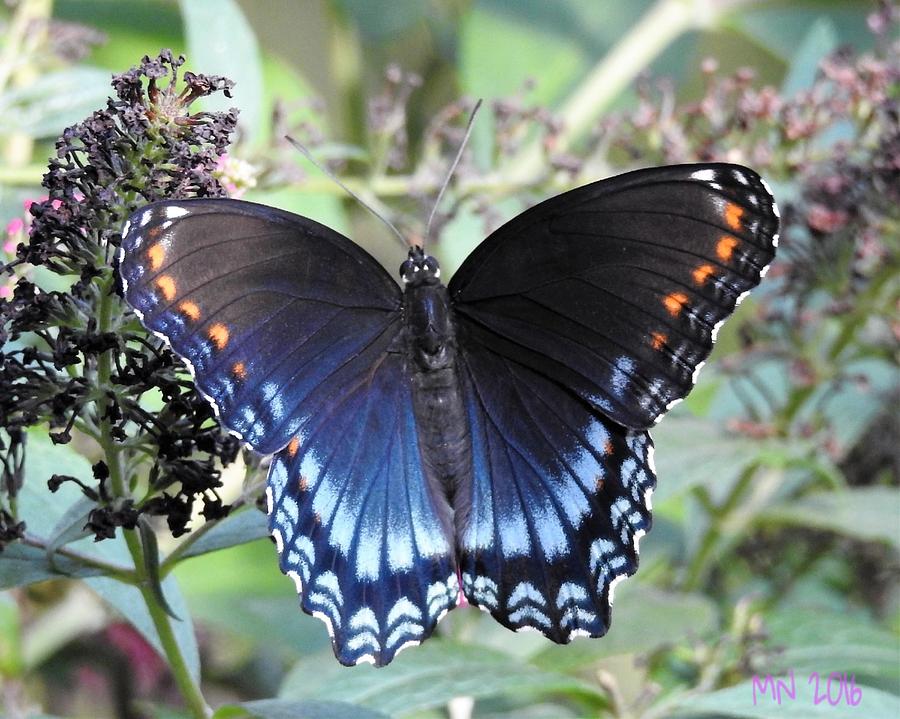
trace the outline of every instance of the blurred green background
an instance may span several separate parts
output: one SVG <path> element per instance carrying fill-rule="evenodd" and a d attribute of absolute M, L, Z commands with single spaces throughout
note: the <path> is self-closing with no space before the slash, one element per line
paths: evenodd
<path fill-rule="evenodd" d="M 709 97 L 713 75 L 728 79 L 752 67 L 748 87 L 763 88 L 811 113 L 824 95 L 820 62 L 839 48 L 878 59 L 894 71 L 887 92 L 862 100 L 897 105 L 896 24 L 878 25 L 888 11 L 872 2 L 473 0 L 428 1 L 20 0 L 3 7 L 0 70 L 0 220 L 21 217 L 23 200 L 41 196 L 40 179 L 55 136 L 106 103 L 110 76 L 167 47 L 188 56 L 187 69 L 235 79 L 234 97 L 207 110 L 233 105 L 241 110 L 240 133 L 230 155 L 242 161 L 244 197 L 303 213 L 345 232 L 369 249 L 394 273 L 403 253 L 387 231 L 281 140 L 287 130 L 410 233 L 420 232 L 472 99 L 485 98 L 459 182 L 450 189 L 435 253 L 452 269 L 498 223 L 539 198 L 620 169 L 703 156 L 704 137 L 715 136 L 706 154 L 759 166 L 787 211 L 784 253 L 769 278 L 726 327 L 696 391 L 654 431 L 659 478 L 653 531 L 641 543 L 641 571 L 617 590 L 612 629 L 605 639 L 557 647 L 532 634 L 512 634 L 470 607 L 452 612 L 434 638 L 382 670 L 338 666 L 321 623 L 299 612 L 292 584 L 279 573 L 272 544 L 264 539 L 204 554 L 180 564 L 167 591 L 186 619 L 182 638 L 202 663 L 204 690 L 219 716 L 474 717 L 900 717 L 900 615 L 897 550 L 900 540 L 896 403 L 897 210 L 864 195 L 872 211 L 823 236 L 810 212 L 824 202 L 809 188 L 837 154 L 833 142 L 849 142 L 857 168 L 884 151 L 859 103 L 816 129 L 807 146 L 783 135 L 784 113 L 742 125 L 733 108 L 749 97 L 739 88 L 716 96 L 729 130 L 713 132 L 715 107 L 705 114 L 709 126 L 683 125 L 687 150 L 667 147 L 682 109 Z M 147 622 L 107 578 L 54 580 L 0 593 L 0 671 L 7 716 L 180 716 L 180 701 L 157 658 L 142 644 Z M 48 531 L 76 496 L 46 493 L 41 481 L 57 467 L 90 477 L 88 459 L 48 443 L 29 460 L 24 502 Z M 814 704 L 809 673 L 853 675 L 863 701 Z M 796 673 L 797 700 L 754 699 L 752 676 Z M 886 253 L 875 268 L 855 266 L 858 238 L 873 227 Z M 750 132 L 763 138 L 770 155 L 740 145 Z M 357 708 L 316 704 L 337 700 Z"/>

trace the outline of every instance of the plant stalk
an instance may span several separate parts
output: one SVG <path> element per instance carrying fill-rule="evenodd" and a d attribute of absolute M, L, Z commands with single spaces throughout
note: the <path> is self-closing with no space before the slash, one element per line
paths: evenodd
<path fill-rule="evenodd" d="M 143 551 L 140 540 L 135 531 L 123 529 L 124 538 L 134 563 L 139 589 L 158 635 L 170 669 L 193 719 L 208 719 L 211 715 L 211 710 L 203 696 L 199 685 L 192 676 L 171 625 L 171 619 L 160 604 L 147 583 Z M 129 493 L 126 480 L 124 463 L 121 449 L 113 439 L 109 420 L 105 417 L 109 401 L 104 391 L 98 403 L 98 415 L 100 443 L 105 455 L 112 492 L 116 497 L 126 497 Z M 98 332 L 114 331 L 113 315 L 117 299 L 112 290 L 113 279 L 111 273 L 108 281 L 99 283 Z M 112 368 L 112 350 L 100 355 L 97 365 L 97 381 L 101 391 L 109 386 Z"/>

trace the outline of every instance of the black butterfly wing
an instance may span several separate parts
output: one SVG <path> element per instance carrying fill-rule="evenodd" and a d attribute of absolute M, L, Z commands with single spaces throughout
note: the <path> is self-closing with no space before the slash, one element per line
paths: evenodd
<path fill-rule="evenodd" d="M 611 421 L 579 397 L 523 363 L 492 349 L 489 333 L 477 324 L 467 322 L 460 330 L 461 372 L 472 437 L 473 472 L 464 503 L 456 507 L 457 540 L 464 593 L 470 602 L 490 612 L 501 623 L 514 630 L 533 629 L 562 644 L 578 636 L 601 637 L 608 629 L 615 582 L 637 571 L 639 538 L 651 528 L 650 495 L 655 484 L 651 441 L 646 432 L 629 430 Z"/>
<path fill-rule="evenodd" d="M 459 321 L 483 327 L 492 350 L 527 366 L 570 389 L 619 424 L 636 429 L 647 428 L 692 388 L 696 370 L 710 353 L 718 325 L 731 314 L 745 292 L 757 285 L 774 256 L 777 243 L 778 215 L 772 196 L 756 172 L 736 165 L 712 164 L 664 167 L 636 171 L 567 192 L 531 208 L 494 232 L 470 255 L 448 285 Z"/>
<path fill-rule="evenodd" d="M 120 268 L 126 298 L 148 328 L 165 338 L 191 365 L 197 385 L 216 406 L 221 420 L 260 453 L 278 452 L 270 467 L 267 492 L 270 528 L 278 546 L 281 569 L 296 582 L 304 610 L 326 621 L 340 662 L 387 664 L 402 647 L 428 637 L 441 615 L 455 604 L 458 590 L 448 534 L 449 511 L 443 498 L 435 495 L 423 475 L 410 388 L 403 367 L 401 291 L 377 262 L 350 240 L 313 221 L 264 206 L 232 200 L 187 200 L 151 204 L 134 215 L 124 228 Z"/>
<path fill-rule="evenodd" d="M 312 390 L 323 383 L 339 387 L 348 380 L 344 364 L 376 341 L 399 332 L 400 289 L 378 263 L 353 242 L 325 226 L 287 212 L 247 202 L 221 199 L 156 202 L 136 212 L 124 228 L 120 269 L 126 299 L 149 329 L 165 337 L 175 351 L 190 363 L 199 389 L 213 402 L 223 423 L 238 434 L 254 449 L 265 455 L 284 447 L 297 432 L 298 407 Z"/>

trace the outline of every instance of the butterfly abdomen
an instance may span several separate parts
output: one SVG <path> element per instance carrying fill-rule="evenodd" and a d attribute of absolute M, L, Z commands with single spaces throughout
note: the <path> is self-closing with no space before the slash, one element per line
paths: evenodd
<path fill-rule="evenodd" d="M 414 409 L 419 433 L 419 444 L 427 474 L 452 503 L 455 490 L 462 478 L 471 471 L 471 441 L 458 372 L 456 339 L 447 289 L 441 284 L 408 285 L 404 298 L 407 338 L 407 365 L 413 390 Z"/>

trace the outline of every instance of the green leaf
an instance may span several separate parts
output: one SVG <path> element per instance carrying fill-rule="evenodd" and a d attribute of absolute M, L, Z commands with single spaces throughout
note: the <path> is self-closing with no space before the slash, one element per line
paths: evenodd
<path fill-rule="evenodd" d="M 581 48 L 564 35 L 549 30 L 546 23 L 529 23 L 523 13 L 507 13 L 477 4 L 464 16 L 460 34 L 460 78 L 465 91 L 477 97 L 505 97 L 521 91 L 527 78 L 535 78 L 536 84 L 530 95 L 537 103 L 550 103 L 559 98 L 588 67 L 588 60 Z"/>
<path fill-rule="evenodd" d="M 0 558 L 0 590 L 12 588 L 61 577 L 77 577 L 81 578 L 103 575 L 103 570 L 82 564 L 62 556 L 57 556 L 51 564 L 42 548 L 16 543 L 6 548 Z"/>
<path fill-rule="evenodd" d="M 508 654 L 483 647 L 458 644 L 439 639 L 431 639 L 428 643 L 403 654 L 387 667 L 377 669 L 367 665 L 349 669 L 332 662 L 323 665 L 321 658 L 309 658 L 298 663 L 286 678 L 280 693 L 284 699 L 325 699 L 332 696 L 395 716 L 405 716 L 425 709 L 442 706 L 455 697 L 462 696 L 477 698 L 500 695 L 535 697 L 543 694 L 560 692 L 586 694 L 602 701 L 602 696 L 596 688 L 577 679 L 519 662 Z M 310 682 L 310 676 L 316 676 L 316 681 Z"/>
<path fill-rule="evenodd" d="M 78 487 L 68 482 L 62 484 L 56 492 L 49 492 L 47 482 L 53 474 L 64 474 L 78 477 L 87 484 L 92 476 L 91 464 L 69 445 L 53 445 L 45 428 L 32 430 L 27 433 L 25 472 L 24 482 L 18 498 L 20 518 L 26 520 L 28 532 L 44 538 L 51 537 L 55 528 L 70 507 L 78 503 L 84 496 Z"/>
<path fill-rule="evenodd" d="M 32 430 L 27 436 L 25 471 L 24 483 L 18 495 L 18 519 L 25 520 L 27 536 L 46 547 L 58 533 L 59 529 L 70 522 L 66 517 L 83 512 L 85 497 L 77 487 L 70 483 L 64 483 L 54 494 L 48 490 L 47 481 L 52 474 L 60 472 L 86 479 L 92 475 L 90 463 L 68 445 L 53 445 L 44 430 Z M 62 576 L 87 577 L 102 574 L 101 570 L 80 563 L 75 559 L 57 555 L 50 561 L 44 549 L 19 542 L 8 547 L 0 558 L 0 588 L 19 586 Z M 134 567 L 121 535 L 113 539 L 97 542 L 88 537 L 67 544 L 67 549 L 89 558 L 117 566 L 126 571 Z"/>
<path fill-rule="evenodd" d="M 70 22 L 97 30 L 106 35 L 103 42 L 91 48 L 91 60 L 94 64 L 108 69 L 110 73 L 118 73 L 136 65 L 144 52 L 154 57 L 160 48 L 171 48 L 176 56 L 185 52 L 181 17 L 176 4 L 168 0 L 143 0 L 129 3 L 125 13 L 121 3 L 104 0 L 53 0 L 53 19 Z"/>
<path fill-rule="evenodd" d="M 42 75 L 26 86 L 7 91 L 0 98 L 0 133 L 21 132 L 35 138 L 56 137 L 66 127 L 82 120 L 99 107 L 104 106 L 111 91 L 109 71 L 93 68 L 82 67 L 69 69 Z"/>
<path fill-rule="evenodd" d="M 162 656 L 166 656 L 160 639 L 141 593 L 138 588 L 107 577 L 93 577 L 85 580 L 86 584 L 136 628 L 158 652 Z M 172 575 L 162 583 L 162 588 L 175 612 L 184 619 L 179 620 L 169 619 L 182 654 L 192 676 L 197 683 L 200 679 L 200 665 L 198 649 L 192 621 L 176 580 Z"/>
<path fill-rule="evenodd" d="M 815 686 L 808 683 L 808 675 L 795 673 L 796 698 L 792 699 L 782 691 L 780 704 L 772 696 L 772 688 L 763 695 L 758 684 L 756 691 L 756 705 L 754 705 L 754 683 L 750 681 L 714 692 L 681 699 L 676 705 L 679 712 L 667 714 L 673 718 L 685 716 L 682 712 L 689 712 L 688 717 L 702 717 L 768 719 L 775 717 L 790 719 L 861 719 L 896 719 L 900 714 L 900 698 L 881 690 L 866 686 L 856 685 L 862 691 L 861 700 L 856 707 L 845 703 L 843 694 L 839 704 L 833 707 L 826 701 L 814 705 Z M 820 685 L 819 696 L 825 691 L 825 687 Z M 789 681 L 782 676 L 781 681 Z"/>
<path fill-rule="evenodd" d="M 96 506 L 96 502 L 83 495 L 76 503 L 69 507 L 51 531 L 46 549 L 48 559 L 52 565 L 53 560 L 52 556 L 59 548 L 79 539 L 90 536 L 90 532 L 85 527 L 91 510 Z"/>
<path fill-rule="evenodd" d="M 900 647 L 897 636 L 879 626 L 866 615 L 831 611 L 826 608 L 804 603 L 795 607 L 785 607 L 765 617 L 768 643 L 775 652 L 771 672 L 782 672 L 792 668 L 797 672 L 823 671 L 829 668 L 836 668 L 843 672 L 854 673 L 860 682 L 882 688 L 900 690 Z"/>
<path fill-rule="evenodd" d="M 330 701 L 286 701 L 273 699 L 247 702 L 240 705 L 230 705 L 218 708 L 211 719 L 388 719 L 386 714 L 347 703 Z"/>
<path fill-rule="evenodd" d="M 772 507 L 761 518 L 764 522 L 797 525 L 828 530 L 850 537 L 866 541 L 878 541 L 890 543 L 896 548 L 900 548 L 900 491 L 896 488 L 875 486 L 850 489 L 845 491 L 819 492 Z"/>
<path fill-rule="evenodd" d="M 196 556 L 264 538 L 269 536 L 266 516 L 254 507 L 248 507 L 232 513 L 216 523 L 210 530 L 206 532 L 181 555 L 182 559 Z"/>
<path fill-rule="evenodd" d="M 753 297 L 739 306 L 734 320 L 726 324 L 719 336 L 712 362 L 712 366 L 702 374 L 702 381 L 721 378 L 720 390 L 710 405 L 708 417 L 723 424 L 728 420 L 735 417 L 744 417 L 755 414 L 763 421 L 771 420 L 778 402 L 776 398 L 788 396 L 792 388 L 788 363 L 780 359 L 761 359 L 755 364 L 752 379 L 744 376 L 724 375 L 717 371 L 716 361 L 727 348 L 729 334 L 738 344 L 737 329 L 741 313 L 750 309 Z"/>
<path fill-rule="evenodd" d="M 463 16 L 459 33 L 459 79 L 464 92 L 474 97 L 494 98 L 518 95 L 530 79 L 535 83 L 528 93 L 528 99 L 538 104 L 551 105 L 562 97 L 587 70 L 589 61 L 582 49 L 563 34 L 548 30 L 548 22 L 529 22 L 527 8 L 520 8 L 518 12 L 508 12 L 476 2 Z M 479 121 L 473 128 L 471 145 L 477 156 L 484 159 L 491 150 L 491 128 L 489 122 Z M 532 11 L 536 3 L 530 3 Z"/>
<path fill-rule="evenodd" d="M 577 641 L 565 646 L 547 644 L 546 648 L 532 659 L 538 667 L 566 672 L 591 664 L 605 657 L 652 651 L 692 636 L 701 636 L 716 630 L 718 613 L 713 602 L 700 594 L 682 594 L 667 592 L 633 580 L 628 580 L 617 587 L 612 616 L 612 626 L 602 641 Z"/>
<path fill-rule="evenodd" d="M 819 62 L 838 45 L 839 41 L 833 23 L 826 17 L 820 17 L 810 27 L 791 59 L 789 68 L 781 87 L 781 94 L 788 98 L 812 86 L 818 72 Z"/>
<path fill-rule="evenodd" d="M 161 584 L 159 561 L 159 553 L 156 535 L 148 520 L 142 514 L 138 521 L 138 530 L 142 548 L 142 555 L 146 580 L 155 599 L 169 617 L 177 621 L 182 620 L 171 607 L 167 600 Z"/>
<path fill-rule="evenodd" d="M 279 571 L 274 544 L 267 540 L 233 546 L 220 551 L 208 553 L 176 566 L 173 573 L 178 578 L 195 619 L 224 632 L 231 638 L 264 646 L 292 661 L 308 654 L 330 648 L 329 639 L 323 623 L 299 610 L 294 584 Z"/>
<path fill-rule="evenodd" d="M 760 461 L 772 466 L 785 466 L 796 459 L 806 457 L 809 443 L 793 440 L 789 443 L 777 439 L 757 440 L 744 436 L 725 433 L 719 421 L 695 418 L 682 415 L 674 415 L 665 419 L 652 432 L 655 448 L 654 458 L 659 481 L 653 496 L 654 504 L 682 496 L 695 487 L 703 486 L 717 502 L 729 492 L 734 481 L 751 462 Z"/>
<path fill-rule="evenodd" d="M 845 375 L 857 378 L 855 382 L 831 383 L 822 383 L 807 401 L 807 411 L 798 416 L 799 421 L 809 420 L 815 422 L 814 410 L 819 410 L 824 414 L 842 449 L 848 450 L 856 444 L 861 436 L 879 414 L 889 408 L 888 404 L 897 384 L 897 371 L 894 362 L 879 358 L 866 358 L 849 363 L 843 371 Z"/>
<path fill-rule="evenodd" d="M 263 75 L 259 47 L 252 28 L 235 0 L 179 0 L 184 23 L 191 66 L 201 73 L 224 75 L 235 82 L 234 101 L 219 93 L 203 100 L 204 109 L 211 111 L 225 110 L 234 105 L 240 108 L 239 124 L 250 138 L 257 138 L 263 118 Z"/>
<path fill-rule="evenodd" d="M 18 604 L 14 597 L 9 593 L 0 594 L 0 676 L 8 678 L 16 677 L 21 675 L 23 667 L 22 651 L 21 616 Z"/>
<path fill-rule="evenodd" d="M 791 0 L 778 0 L 764 3 L 752 3 L 744 12 L 734 13 L 732 23 L 736 29 L 750 37 L 758 44 L 784 59 L 793 57 L 815 23 L 824 17 L 828 19 L 837 36 L 838 44 L 849 44 L 861 49 L 872 46 L 873 36 L 866 26 L 866 17 L 872 6 L 865 2 L 854 2 L 827 0 L 809 0 L 803 3 L 798 3 Z"/>

